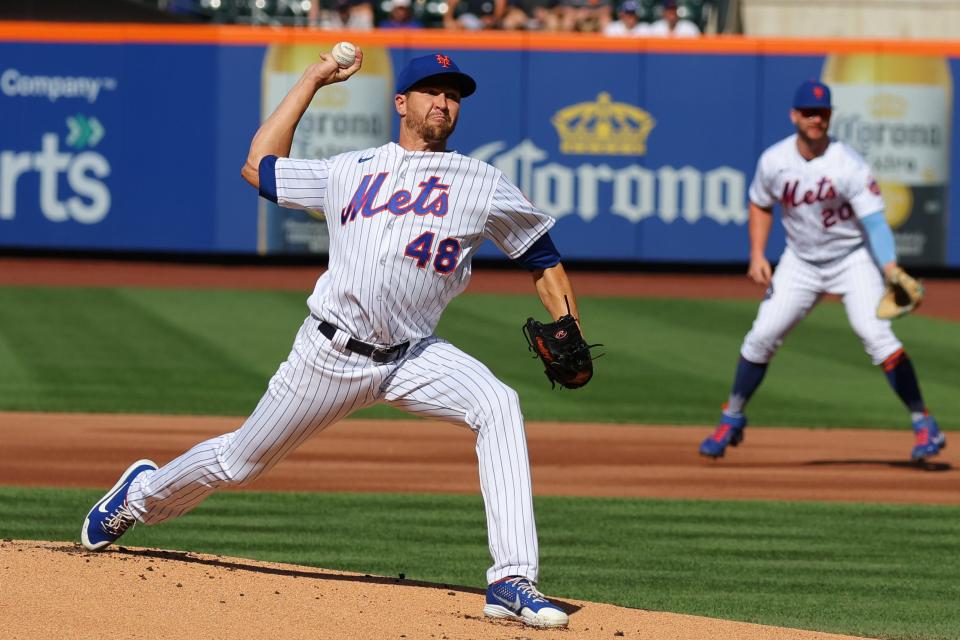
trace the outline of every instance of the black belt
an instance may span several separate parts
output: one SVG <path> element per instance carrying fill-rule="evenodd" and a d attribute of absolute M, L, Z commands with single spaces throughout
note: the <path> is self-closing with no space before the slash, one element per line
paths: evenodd
<path fill-rule="evenodd" d="M 381 363 L 387 363 L 392 362 L 402 357 L 406 352 L 409 346 L 409 342 L 405 342 L 386 348 L 381 348 L 374 345 L 357 340 L 349 336 L 346 347 L 351 351 L 371 358 L 374 362 Z M 320 333 L 328 339 L 332 339 L 338 329 L 333 325 L 310 314 L 313 318 L 320 321 L 318 326 Z"/>

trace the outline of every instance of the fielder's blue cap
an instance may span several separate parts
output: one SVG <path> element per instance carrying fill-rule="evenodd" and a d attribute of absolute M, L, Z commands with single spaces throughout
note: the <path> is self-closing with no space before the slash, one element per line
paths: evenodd
<path fill-rule="evenodd" d="M 415 85 L 426 79 L 441 76 L 454 82 L 460 87 L 461 97 L 466 97 L 474 93 L 477 87 L 475 80 L 470 76 L 460 70 L 456 64 L 447 54 L 436 53 L 411 59 L 407 65 L 398 75 L 396 85 L 396 92 L 400 94 L 405 93 Z"/>
<path fill-rule="evenodd" d="M 817 108 L 832 109 L 831 92 L 828 86 L 821 82 L 814 80 L 807 80 L 798 87 L 795 94 L 792 108 L 799 109 Z"/>

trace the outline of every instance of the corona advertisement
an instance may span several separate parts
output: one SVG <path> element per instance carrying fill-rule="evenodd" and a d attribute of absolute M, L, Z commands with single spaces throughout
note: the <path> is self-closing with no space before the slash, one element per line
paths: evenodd
<path fill-rule="evenodd" d="M 301 120 L 294 137 L 290 154 L 294 158 L 327 158 L 342 152 L 379 146 L 389 141 L 393 114 L 393 72 L 388 54 L 382 47 L 364 48 L 364 72 L 346 82 L 325 87 L 319 91 Z M 258 252 L 288 254 L 315 253 L 326 254 L 328 245 L 328 232 L 322 216 L 282 208 L 270 202 L 260 201 L 258 231 Z M 262 70 L 261 119 L 266 120 L 308 66 L 317 61 L 317 51 L 329 51 L 335 42 L 306 45 L 272 45 L 266 52 Z"/>
<path fill-rule="evenodd" d="M 880 183 L 886 206 L 886 215 L 895 235 L 899 260 L 905 264 L 945 264 L 947 238 L 950 132 L 953 86 L 949 67 L 944 57 L 880 54 L 850 54 L 830 56 L 825 62 L 822 77 L 832 88 L 835 111 L 831 124 L 831 135 L 848 143 L 860 152 L 872 167 Z"/>
<path fill-rule="evenodd" d="M 653 216 L 668 224 L 681 220 L 690 225 L 704 218 L 720 224 L 743 224 L 747 216 L 743 198 L 746 187 L 746 175 L 736 169 L 720 167 L 704 172 L 690 166 L 678 167 L 662 166 L 651 169 L 636 162 L 637 157 L 646 155 L 648 137 L 655 124 L 654 118 L 640 107 L 614 101 L 608 92 L 600 92 L 595 101 L 579 103 L 560 109 L 551 120 L 558 139 L 559 153 L 556 162 L 532 140 L 525 140 L 511 149 L 498 142 L 482 146 L 470 154 L 490 162 L 506 173 L 506 177 L 520 186 L 541 209 L 557 218 L 573 215 L 584 221 L 591 221 L 601 215 L 601 204 L 612 214 L 635 224 Z M 587 156 L 567 159 L 562 156 Z M 624 166 L 611 166 L 618 162 Z"/>

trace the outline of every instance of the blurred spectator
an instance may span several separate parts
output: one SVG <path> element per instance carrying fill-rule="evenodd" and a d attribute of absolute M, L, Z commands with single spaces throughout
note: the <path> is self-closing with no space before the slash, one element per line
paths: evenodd
<path fill-rule="evenodd" d="M 411 4 L 411 0 L 392 0 L 389 4 L 389 13 L 387 19 L 381 22 L 377 27 L 383 29 L 420 29 L 424 27 L 414 16 Z"/>
<path fill-rule="evenodd" d="M 311 8 L 310 24 L 322 29 L 335 30 L 371 30 L 374 25 L 374 11 L 370 0 L 322 0 L 312 3 Z"/>
<path fill-rule="evenodd" d="M 501 24 L 503 29 L 514 30 L 528 30 L 557 31 L 560 25 L 559 18 L 556 12 L 557 0 L 510 0 Z"/>
<path fill-rule="evenodd" d="M 448 0 L 449 7 L 444 19 L 444 28 L 451 29 L 481 30 L 497 28 L 506 12 L 507 5 L 506 0 Z"/>
<path fill-rule="evenodd" d="M 560 18 L 560 30 L 565 31 L 592 32 L 603 32 L 606 26 L 612 19 L 612 0 L 560 0 L 559 12 Z"/>
<path fill-rule="evenodd" d="M 649 36 L 666 37 L 698 37 L 701 33 L 699 27 L 690 20 L 680 19 L 677 8 L 677 0 L 663 0 L 663 17 L 650 25 L 648 32 Z"/>
<path fill-rule="evenodd" d="M 649 28 L 647 24 L 640 22 L 639 12 L 640 6 L 633 0 L 627 0 L 620 5 L 618 12 L 618 20 L 610 22 L 604 27 L 603 33 L 607 36 L 617 37 L 640 36 L 646 35 Z"/>

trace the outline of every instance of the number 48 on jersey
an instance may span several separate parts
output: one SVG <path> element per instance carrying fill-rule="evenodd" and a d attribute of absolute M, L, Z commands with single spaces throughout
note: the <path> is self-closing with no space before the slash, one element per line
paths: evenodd
<path fill-rule="evenodd" d="M 404 255 L 415 260 L 418 268 L 425 268 L 433 255 L 433 269 L 444 276 L 455 271 L 461 251 L 461 244 L 456 238 L 450 237 L 441 240 L 437 245 L 435 255 L 432 251 L 436 233 L 427 231 L 413 239 L 405 248 Z"/>

